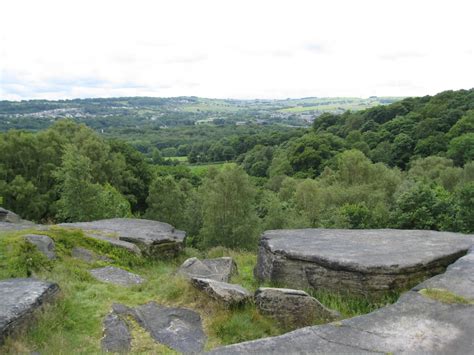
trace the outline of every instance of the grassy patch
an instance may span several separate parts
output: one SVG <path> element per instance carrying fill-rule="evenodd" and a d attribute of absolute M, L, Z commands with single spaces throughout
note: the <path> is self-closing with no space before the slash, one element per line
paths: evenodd
<path fill-rule="evenodd" d="M 341 314 L 343 318 L 348 318 L 369 313 L 379 308 L 392 304 L 398 300 L 400 293 L 389 293 L 380 299 L 376 300 L 365 297 L 353 295 L 336 293 L 323 290 L 307 290 L 307 292 L 317 299 L 328 308 L 336 310 Z"/>
<path fill-rule="evenodd" d="M 220 170 L 226 165 L 230 164 L 234 164 L 236 163 L 217 162 L 216 163 L 200 164 L 191 165 L 187 165 L 191 171 L 195 174 L 199 176 L 205 176 L 210 168 L 212 167 L 217 169 Z"/>
<path fill-rule="evenodd" d="M 175 160 L 177 161 L 186 163 L 188 161 L 188 157 L 186 156 L 174 156 L 172 157 L 165 157 L 165 159 Z"/>
<path fill-rule="evenodd" d="M 474 304 L 474 300 L 470 300 L 463 297 L 450 292 L 450 291 L 444 289 L 432 288 L 427 289 L 423 289 L 418 292 L 426 297 L 443 303 L 452 304 Z"/>

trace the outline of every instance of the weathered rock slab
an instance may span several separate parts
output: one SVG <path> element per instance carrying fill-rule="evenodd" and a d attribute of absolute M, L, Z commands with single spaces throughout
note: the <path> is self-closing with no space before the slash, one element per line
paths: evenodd
<path fill-rule="evenodd" d="M 82 260 L 86 262 L 91 263 L 99 260 L 102 261 L 108 262 L 112 261 L 111 259 L 105 256 L 96 254 L 96 253 L 88 249 L 80 247 L 73 247 L 71 254 L 74 257 Z"/>
<path fill-rule="evenodd" d="M 91 275 L 98 280 L 104 282 L 122 286 L 130 286 L 140 284 L 146 281 L 140 276 L 119 268 L 111 266 L 100 268 L 90 270 Z"/>
<path fill-rule="evenodd" d="M 260 312 L 273 318 L 287 328 L 299 328 L 313 324 L 317 321 L 322 322 L 330 322 L 340 317 L 338 312 L 328 309 L 313 297 L 301 290 L 261 287 L 255 293 L 255 303 L 257 308 Z"/>
<path fill-rule="evenodd" d="M 212 259 L 206 259 L 200 260 L 194 257 L 186 260 L 181 266 L 178 271 L 179 274 L 189 279 L 194 278 L 192 277 L 210 279 L 223 282 L 229 282 L 231 276 L 237 273 L 237 266 L 233 259 L 229 257 L 224 257 Z"/>
<path fill-rule="evenodd" d="M 60 224 L 60 226 L 70 228 L 78 228 L 83 230 L 87 233 L 92 231 L 91 236 L 106 241 L 113 242 L 115 235 L 118 240 L 131 243 L 137 246 L 144 255 L 154 257 L 173 256 L 180 252 L 184 246 L 185 236 L 185 232 L 176 229 L 169 224 L 150 220 L 126 218 L 115 218 L 90 222 L 68 223 Z M 100 232 L 102 236 L 95 232 Z"/>
<path fill-rule="evenodd" d="M 191 280 L 191 284 L 196 288 L 206 293 L 210 297 L 222 303 L 227 306 L 231 306 L 244 303 L 249 300 L 252 296 L 248 290 L 239 285 L 231 284 L 224 282 L 212 280 L 213 279 L 197 278 L 193 277 Z"/>
<path fill-rule="evenodd" d="M 34 316 L 34 312 L 44 304 L 53 300 L 55 296 L 59 291 L 58 285 L 54 283 L 42 281 L 30 278 L 18 278 L 14 279 L 0 280 L 0 344 L 3 342 L 6 336 L 19 330 L 30 322 Z"/>
<path fill-rule="evenodd" d="M 103 322 L 104 330 L 104 336 L 101 342 L 102 350 L 106 352 L 112 352 L 123 353 L 131 351 L 131 341 L 132 339 L 131 334 L 126 322 L 118 315 L 114 312 L 112 312 L 105 317 Z"/>
<path fill-rule="evenodd" d="M 471 276 L 474 272 L 474 266 L 471 259 L 473 253 L 472 249 L 468 254 L 451 265 L 445 274 L 433 277 L 402 295 L 396 303 L 378 310 L 369 314 L 333 323 L 299 329 L 281 336 L 266 338 L 215 349 L 212 354 L 269 354 L 292 353 L 310 354 L 317 353 L 409 353 L 440 354 L 464 354 L 471 353 L 474 346 L 474 304 L 446 303 L 423 296 L 417 291 L 431 285 L 440 286 L 466 296 L 474 289 L 474 281 Z M 460 280 L 460 287 L 456 289 L 451 285 Z"/>
<path fill-rule="evenodd" d="M 23 237 L 28 241 L 28 242 L 36 246 L 37 249 L 49 259 L 52 260 L 56 258 L 55 247 L 54 241 L 48 236 L 46 235 L 28 234 Z"/>
<path fill-rule="evenodd" d="M 382 295 L 388 291 L 410 288 L 422 280 L 443 272 L 447 266 L 465 254 L 474 242 L 474 236 L 455 233 L 414 230 L 351 230 L 329 229 L 305 229 L 303 230 L 277 230 L 265 232 L 260 241 L 257 266 L 255 272 L 257 278 L 262 281 L 272 281 L 293 288 L 305 288 L 324 289 L 332 291 L 374 296 Z"/>
<path fill-rule="evenodd" d="M 158 342 L 182 353 L 200 353 L 203 349 L 207 338 L 203 330 L 201 316 L 197 313 L 189 309 L 168 307 L 160 305 L 154 302 L 149 303 L 133 308 L 118 304 L 113 304 L 113 311 L 118 315 L 134 317 L 138 324 L 150 333 L 151 337 Z"/>
<path fill-rule="evenodd" d="M 462 305 L 448 305 L 424 298 L 417 293 L 410 291 L 395 304 L 367 315 L 358 317 L 332 324 L 302 328 L 281 336 L 233 345 L 212 351 L 216 354 L 223 354 L 254 353 L 265 354 L 298 353 L 308 354 L 319 353 L 396 353 L 465 354 L 471 352 L 473 344 L 474 326 L 472 322 L 474 315 L 474 307 Z"/>

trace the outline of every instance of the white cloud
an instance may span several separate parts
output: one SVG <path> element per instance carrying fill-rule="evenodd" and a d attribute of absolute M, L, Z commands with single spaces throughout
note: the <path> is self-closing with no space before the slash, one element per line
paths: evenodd
<path fill-rule="evenodd" d="M 209 97 L 262 98 L 277 98 L 314 96 L 426 95 L 449 89 L 470 88 L 474 86 L 474 42 L 471 37 L 474 32 L 474 23 L 471 19 L 474 7 L 469 0 L 433 1 L 417 0 L 302 1 L 230 0 L 170 1 L 42 0 L 8 0 L 0 3 L 0 99 L 63 98 L 102 96 L 168 96 L 193 95 Z"/>

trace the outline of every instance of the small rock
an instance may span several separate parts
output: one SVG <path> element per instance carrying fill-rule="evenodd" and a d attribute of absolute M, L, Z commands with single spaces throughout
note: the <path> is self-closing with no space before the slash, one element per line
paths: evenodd
<path fill-rule="evenodd" d="M 102 255 L 98 255 L 92 251 L 91 250 L 80 247 L 74 247 L 71 252 L 72 256 L 74 257 L 90 263 L 99 260 L 107 262 L 111 262 L 112 260 L 111 259 L 107 257 Z"/>
<path fill-rule="evenodd" d="M 110 266 L 89 270 L 93 277 L 100 281 L 117 285 L 125 286 L 129 286 L 143 283 L 145 280 L 140 276 L 119 268 Z"/>
<path fill-rule="evenodd" d="M 298 290 L 278 288 L 268 288 L 262 287 L 257 290 L 255 294 L 255 303 L 258 309 L 262 314 L 266 314 L 275 319 L 283 325 L 290 328 L 297 328 L 313 324 L 317 320 L 328 322 L 335 320 L 340 316 L 337 312 L 329 309 L 324 306 L 318 301 L 302 290 Z"/>
<path fill-rule="evenodd" d="M 29 278 L 18 278 L 14 279 L 0 280 L 0 344 L 2 344 L 6 336 L 20 330 L 26 324 L 32 321 L 34 311 L 40 307 L 45 303 L 52 301 L 59 291 L 59 286 L 55 283 L 47 282 Z"/>
<path fill-rule="evenodd" d="M 29 234 L 24 236 L 27 241 L 32 244 L 36 246 L 39 251 L 45 255 L 48 259 L 52 260 L 56 258 L 55 247 L 55 245 L 52 239 L 48 236 L 44 235 Z"/>
<path fill-rule="evenodd" d="M 250 292 L 241 286 L 224 282 L 217 281 L 210 279 L 200 278 L 196 278 L 192 277 L 191 280 L 191 284 L 198 289 L 201 290 L 207 294 L 212 298 L 218 301 L 223 303 L 224 305 L 229 306 L 242 303 L 247 301 L 251 296 Z"/>
<path fill-rule="evenodd" d="M 177 351 L 185 353 L 199 353 L 203 350 L 206 340 L 206 336 L 203 330 L 201 318 L 199 314 L 194 311 L 183 308 L 176 308 L 161 306 L 154 302 L 150 302 L 146 304 L 133 309 L 134 316 L 138 323 L 149 332 L 153 339 Z"/>
<path fill-rule="evenodd" d="M 101 342 L 102 350 L 106 352 L 116 352 L 120 353 L 129 352 L 131 348 L 131 342 L 132 338 L 127 324 L 120 316 L 113 312 L 111 312 L 105 317 L 103 322 L 104 328 L 104 336 Z"/>
<path fill-rule="evenodd" d="M 237 266 L 231 257 L 224 257 L 213 259 L 206 259 L 200 260 L 194 257 L 186 260 L 181 266 L 178 271 L 178 274 L 190 279 L 194 277 L 210 279 L 223 282 L 227 282 L 230 280 L 231 276 L 237 273 Z"/>

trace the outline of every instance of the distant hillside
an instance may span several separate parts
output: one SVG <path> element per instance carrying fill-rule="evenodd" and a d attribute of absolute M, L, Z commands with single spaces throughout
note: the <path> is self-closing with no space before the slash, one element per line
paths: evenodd
<path fill-rule="evenodd" d="M 49 101 L 45 100 L 15 101 L 0 101 L 0 130 L 17 129 L 38 130 L 50 126 L 54 121 L 64 118 L 70 118 L 78 122 L 82 122 L 95 129 L 104 130 L 122 128 L 157 128 L 203 124 L 226 124 L 239 125 L 253 123 L 261 125 L 268 124 L 280 124 L 294 126 L 306 126 L 316 117 L 325 112 L 341 113 L 347 110 L 360 110 L 379 105 L 391 103 L 400 99 L 393 97 L 372 97 L 367 99 L 355 98 L 312 98 L 277 100 L 253 100 L 211 99 L 192 97 L 158 98 L 141 97 L 126 97 L 122 98 L 104 98 Z"/>

